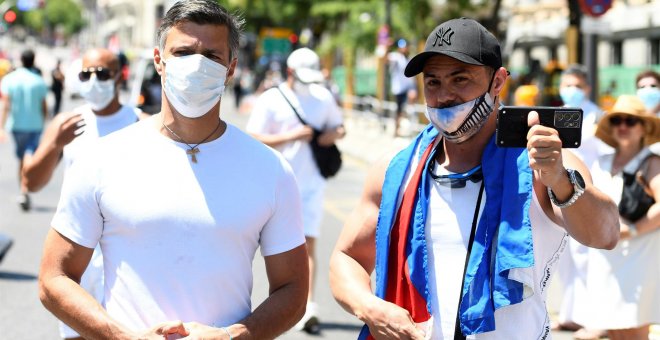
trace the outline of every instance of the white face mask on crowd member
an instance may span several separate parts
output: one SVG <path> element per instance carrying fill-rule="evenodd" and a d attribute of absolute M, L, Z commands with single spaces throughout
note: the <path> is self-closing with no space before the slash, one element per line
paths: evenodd
<path fill-rule="evenodd" d="M 80 94 L 86 102 L 95 111 L 99 111 L 107 107 L 115 96 L 115 83 L 114 79 L 102 80 L 98 80 L 96 74 L 93 74 L 89 80 L 81 82 L 79 90 Z"/>
<path fill-rule="evenodd" d="M 492 111 L 494 106 L 494 101 L 488 92 L 482 95 L 465 103 L 445 108 L 438 108 L 426 107 L 426 117 L 447 140 L 456 143 L 464 142 L 477 133 L 484 125 Z"/>
<path fill-rule="evenodd" d="M 301 95 L 305 96 L 310 94 L 310 84 L 304 83 L 296 79 L 293 84 L 293 89 L 295 93 Z"/>
<path fill-rule="evenodd" d="M 560 96 L 562 100 L 566 106 L 575 107 L 579 107 L 585 99 L 586 97 L 585 91 L 575 86 L 567 86 L 569 87 L 564 87 L 560 89 Z"/>
<path fill-rule="evenodd" d="M 647 110 L 654 110 L 660 103 L 660 88 L 648 86 L 649 87 L 642 87 L 637 90 L 637 95 L 642 101 Z"/>
<path fill-rule="evenodd" d="M 224 92 L 228 69 L 224 66 L 205 57 L 199 54 L 193 54 L 191 55 L 176 57 L 170 57 L 167 61 L 163 61 L 166 75 L 163 87 L 165 93 L 169 101 L 180 114 L 189 118 L 196 118 L 201 117 L 217 104 Z"/>

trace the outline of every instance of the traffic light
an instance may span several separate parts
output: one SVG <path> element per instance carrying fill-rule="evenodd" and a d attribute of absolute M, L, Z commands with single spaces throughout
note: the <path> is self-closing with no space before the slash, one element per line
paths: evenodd
<path fill-rule="evenodd" d="M 290 43 L 293 45 L 295 45 L 298 41 L 298 37 L 295 33 L 291 33 L 293 34 L 290 34 L 289 39 Z"/>
<path fill-rule="evenodd" d="M 12 24 L 17 18 L 17 16 L 16 12 L 10 9 L 11 10 L 9 10 L 5 12 L 3 17 L 4 21 L 8 24 Z"/>

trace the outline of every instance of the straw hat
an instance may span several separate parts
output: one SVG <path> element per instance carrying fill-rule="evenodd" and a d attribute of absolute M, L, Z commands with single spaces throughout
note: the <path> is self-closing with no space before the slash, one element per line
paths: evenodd
<path fill-rule="evenodd" d="M 608 118 L 617 115 L 630 115 L 641 119 L 644 123 L 645 133 L 643 137 L 643 144 L 648 145 L 660 141 L 660 119 L 649 113 L 646 109 L 643 103 L 637 96 L 631 95 L 620 95 L 612 108 L 606 112 L 605 116 L 600 119 L 595 134 L 600 139 L 607 144 L 613 147 L 617 147 L 617 141 L 613 138 L 612 127 Z"/>

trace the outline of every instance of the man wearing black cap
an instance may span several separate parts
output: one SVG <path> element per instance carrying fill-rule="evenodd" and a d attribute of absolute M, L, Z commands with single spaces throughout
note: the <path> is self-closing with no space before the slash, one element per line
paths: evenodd
<path fill-rule="evenodd" d="M 542 339 L 548 336 L 550 324 L 545 305 L 547 283 L 569 236 L 589 246 L 610 249 L 617 243 L 619 226 L 616 205 L 591 184 L 591 178 L 583 163 L 569 152 L 564 153 L 556 130 L 538 124 L 538 114 L 532 111 L 528 118 L 530 125 L 527 148 L 498 148 L 494 142 L 498 97 L 507 77 L 497 39 L 475 20 L 461 18 L 447 21 L 436 27 L 427 39 L 425 50 L 408 63 L 404 74 L 410 77 L 422 73 L 429 125 L 406 149 L 376 165 L 369 174 L 361 200 L 347 221 L 331 260 L 331 285 L 335 298 L 345 309 L 366 323 L 359 338 L 461 339 L 468 335 L 475 339 Z M 376 272 L 374 293 L 370 287 L 372 271 Z"/>

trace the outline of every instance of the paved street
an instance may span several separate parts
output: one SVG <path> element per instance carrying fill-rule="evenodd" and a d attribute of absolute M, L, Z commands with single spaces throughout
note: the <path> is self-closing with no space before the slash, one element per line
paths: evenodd
<path fill-rule="evenodd" d="M 0 143 L 0 231 L 14 237 L 15 243 L 0 267 L 0 339 L 58 339 L 56 319 L 42 307 L 37 295 L 37 278 L 42 245 L 57 203 L 62 175 L 59 168 L 52 181 L 42 192 L 32 195 L 34 207 L 30 213 L 22 213 L 14 200 L 18 190 L 16 175 L 17 164 L 13 152 L 13 143 Z M 345 218 L 357 201 L 368 165 L 388 148 L 397 148 L 407 142 L 403 139 L 384 138 L 382 131 L 372 128 L 369 122 L 355 120 L 347 122 L 353 134 L 340 144 L 346 155 L 345 164 L 338 176 L 330 181 L 327 191 L 322 235 L 318 243 L 318 284 L 316 288 L 316 297 L 320 307 L 321 335 L 312 337 L 301 332 L 291 331 L 283 335 L 280 339 L 355 339 L 361 325 L 357 319 L 342 310 L 332 297 L 328 284 L 328 260 Z M 267 295 L 267 284 L 262 258 L 257 255 L 254 266 L 255 277 L 253 295 L 256 307 Z M 240 127 L 244 126 L 247 117 L 236 113 L 232 102 L 223 102 L 223 111 L 227 120 Z M 570 339 L 569 333 L 555 333 L 555 339 Z M 78 105 L 67 97 L 65 109 Z"/>

